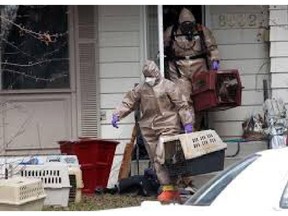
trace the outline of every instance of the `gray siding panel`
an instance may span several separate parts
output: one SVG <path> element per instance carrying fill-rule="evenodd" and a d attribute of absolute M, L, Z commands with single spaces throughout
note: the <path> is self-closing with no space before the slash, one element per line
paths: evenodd
<path fill-rule="evenodd" d="M 102 118 L 101 123 L 101 137 L 107 139 L 114 139 L 120 141 L 120 143 L 117 147 L 116 152 L 110 174 L 108 185 L 113 186 L 117 181 L 118 171 L 120 167 L 123 152 L 126 144 L 130 139 L 132 133 L 132 129 L 134 125 L 134 116 L 132 113 L 119 123 L 119 129 L 116 129 L 111 126 L 111 119 L 114 108 L 119 104 L 127 91 L 134 87 L 134 83 L 140 83 L 141 71 L 141 67 L 140 62 L 142 61 L 141 57 L 143 52 L 141 43 L 143 43 L 141 34 L 142 34 L 140 13 L 141 6 L 106 5 L 101 5 L 99 8 L 99 14 L 98 18 L 99 22 L 99 53 L 100 75 L 100 106 Z"/>
<path fill-rule="evenodd" d="M 221 60 L 221 69 L 238 69 L 240 74 L 241 80 L 244 87 L 242 94 L 242 106 L 234 108 L 229 110 L 209 113 L 209 122 L 211 127 L 216 129 L 220 136 L 224 138 L 229 137 L 242 137 L 242 122 L 252 114 L 262 111 L 262 103 L 264 102 L 263 91 L 263 79 L 269 80 L 269 64 L 268 47 L 266 41 L 267 32 L 265 31 L 268 21 L 268 7 L 258 5 L 234 6 L 209 6 L 210 16 L 210 28 L 213 32 L 219 45 Z"/>

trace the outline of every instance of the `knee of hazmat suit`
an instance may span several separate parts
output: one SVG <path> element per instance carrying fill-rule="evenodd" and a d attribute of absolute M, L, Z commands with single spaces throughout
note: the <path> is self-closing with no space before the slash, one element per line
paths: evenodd
<path fill-rule="evenodd" d="M 154 61 L 147 60 L 144 65 L 142 72 L 145 78 L 145 82 L 139 84 L 131 90 L 127 92 L 119 106 L 118 105 L 113 114 L 119 117 L 120 121 L 139 106 L 142 114 L 140 119 L 139 124 L 143 138 L 146 143 L 146 146 L 150 159 L 154 164 L 159 162 L 156 155 L 156 148 L 160 135 L 173 135 L 180 132 L 181 124 L 185 125 L 193 122 L 192 116 L 189 110 L 189 106 L 187 100 L 185 100 L 179 90 L 173 82 L 162 77 L 158 67 Z M 161 169 L 158 173 L 156 169 L 157 176 L 161 185 L 161 176 L 158 176 L 159 173 L 163 173 Z M 166 176 L 162 182 L 166 181 L 167 174 Z M 155 167 L 161 167 L 160 165 Z"/>

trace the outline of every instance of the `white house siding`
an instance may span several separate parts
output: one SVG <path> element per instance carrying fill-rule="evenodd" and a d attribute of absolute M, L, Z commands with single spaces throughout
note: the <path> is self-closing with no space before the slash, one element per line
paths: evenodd
<path fill-rule="evenodd" d="M 271 65 L 271 81 L 272 97 L 277 97 L 275 98 L 281 97 L 287 105 L 288 101 L 288 63 L 287 65 L 288 59 L 288 5 L 271 5 L 269 7 L 270 17 L 269 21 L 270 29 L 270 41 L 271 47 L 270 51 Z"/>
<path fill-rule="evenodd" d="M 244 87 L 242 94 L 242 106 L 224 111 L 214 112 L 210 113 L 210 125 L 215 128 L 222 138 L 227 138 L 240 137 L 242 134 L 241 124 L 245 118 L 254 113 L 261 111 L 264 100 L 263 93 L 263 79 L 269 80 L 268 72 L 269 70 L 268 44 L 265 40 L 265 35 L 264 27 L 259 26 L 267 26 L 267 12 L 268 8 L 264 6 L 256 6 L 251 5 L 247 6 L 212 6 L 208 7 L 208 25 L 213 32 L 216 38 L 220 52 L 221 58 L 221 69 L 230 69 L 235 68 L 239 70 L 241 80 Z"/>
<path fill-rule="evenodd" d="M 115 156 L 109 179 L 108 186 L 115 184 L 117 180 L 118 172 L 120 166 L 125 145 L 130 140 L 134 123 L 134 115 L 131 114 L 120 122 L 118 130 L 111 126 L 111 119 L 113 110 L 121 101 L 124 95 L 129 89 L 133 88 L 134 84 L 140 82 L 142 61 L 143 57 L 143 38 L 142 40 L 143 30 L 141 6 L 122 6 L 112 5 L 104 6 L 98 6 L 99 32 L 99 52 L 100 74 L 100 78 L 99 82 L 100 86 L 100 95 L 101 127 L 101 138 L 118 140 L 120 143 L 117 147 Z"/>
<path fill-rule="evenodd" d="M 207 25 L 213 32 L 216 38 L 220 52 L 222 69 L 238 69 L 240 74 L 241 81 L 244 88 L 242 91 L 242 106 L 224 111 L 209 112 L 209 125 L 216 130 L 223 140 L 228 140 L 234 138 L 238 138 L 242 136 L 242 124 L 244 120 L 254 113 L 263 113 L 262 109 L 262 105 L 264 101 L 263 80 L 267 80 L 269 85 L 270 78 L 269 73 L 270 62 L 269 61 L 269 42 L 267 29 L 268 23 L 268 6 L 254 5 L 244 6 L 207 6 Z M 225 165 L 226 166 L 242 158 L 246 155 L 267 148 L 267 141 L 262 142 L 248 142 L 240 143 L 240 151 L 237 156 L 230 158 L 226 158 Z M 236 143 L 230 142 L 227 149 L 226 154 L 231 156 L 237 152 L 237 147 Z"/>

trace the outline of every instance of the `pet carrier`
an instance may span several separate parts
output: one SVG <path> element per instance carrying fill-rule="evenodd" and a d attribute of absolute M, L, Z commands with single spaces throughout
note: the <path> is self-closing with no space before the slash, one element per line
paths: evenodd
<path fill-rule="evenodd" d="M 216 171 L 222 170 L 224 167 L 224 162 L 225 150 L 227 147 L 226 143 L 223 142 L 214 130 L 204 130 L 206 131 L 192 132 L 194 133 L 175 135 L 176 136 L 162 137 L 160 139 L 160 147 L 165 151 L 162 151 L 164 154 L 160 160 L 167 168 L 169 172 L 170 176 L 179 176 L 177 175 L 186 176 L 204 174 Z"/>
<path fill-rule="evenodd" d="M 13 178 L 3 179 L 0 180 L 0 211 L 38 211 L 42 210 L 42 209 L 46 195 L 43 188 L 41 180 L 37 179 L 31 179 L 20 177 L 11 177 Z"/>
<path fill-rule="evenodd" d="M 45 200 L 44 205 L 58 206 L 67 207 L 68 205 L 70 186 L 68 167 L 66 164 L 57 162 L 50 162 L 43 165 L 21 165 L 20 175 L 24 177 L 41 179 L 47 196 Z"/>
<path fill-rule="evenodd" d="M 81 201 L 82 193 L 81 191 L 83 187 L 82 173 L 77 156 L 75 155 L 62 155 L 57 154 L 53 155 L 30 156 L 20 156 L 6 157 L 6 163 L 8 163 L 10 168 L 9 169 L 9 177 L 16 175 L 20 175 L 21 169 L 25 169 L 25 165 L 45 165 L 43 164 L 49 165 L 49 163 L 56 163 L 65 164 L 68 168 L 69 178 L 71 187 L 69 194 L 69 202 L 77 202 Z M 0 170 L 1 173 L 4 177 L 5 169 L 4 171 L 5 165 Z M 0 157 L 0 162 L 1 160 L 4 165 L 5 157 Z"/>
<path fill-rule="evenodd" d="M 242 86 L 241 84 L 238 70 L 233 69 L 231 70 L 207 71 L 201 72 L 194 75 L 192 83 L 192 98 L 194 106 L 195 111 L 216 110 L 223 110 L 241 105 Z"/>

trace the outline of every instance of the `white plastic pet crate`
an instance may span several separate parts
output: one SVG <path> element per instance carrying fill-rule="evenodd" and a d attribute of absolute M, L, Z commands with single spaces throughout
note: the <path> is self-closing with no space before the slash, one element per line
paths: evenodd
<path fill-rule="evenodd" d="M 39 158 L 46 162 L 43 163 L 45 163 L 58 162 L 66 164 L 68 167 L 69 178 L 71 187 L 70 189 L 69 196 L 69 202 L 73 202 L 77 203 L 81 201 L 82 197 L 82 188 L 84 187 L 82 177 L 82 171 L 81 171 L 78 159 L 76 155 L 48 155 L 46 156 L 42 156 Z"/>
<path fill-rule="evenodd" d="M 21 176 L 41 179 L 47 196 L 43 205 L 47 205 L 67 207 L 68 206 L 70 186 L 68 166 L 65 164 L 57 162 L 50 162 L 43 165 L 20 165 L 22 167 L 20 172 Z"/>
<path fill-rule="evenodd" d="M 181 134 L 173 136 L 161 137 L 156 152 L 158 159 L 162 164 L 166 165 L 171 176 L 186 175 L 194 175 L 203 174 L 216 171 L 222 170 L 224 167 L 224 163 L 225 149 L 227 148 L 227 144 L 223 142 L 216 132 L 213 130 L 206 130 L 185 134 Z"/>
<path fill-rule="evenodd" d="M 38 158 L 45 163 L 54 162 L 60 162 L 65 164 L 69 166 L 70 167 L 74 166 L 78 167 L 79 166 L 79 162 L 77 156 L 75 155 L 47 155 L 43 156 L 37 156 L 37 158 Z"/>
<path fill-rule="evenodd" d="M 29 156 L 10 156 L 6 157 L 4 156 L 0 156 L 0 163 L 1 165 L 5 163 L 9 164 L 13 166 L 17 166 L 19 164 L 25 164 L 38 165 L 42 165 L 49 162 L 61 162 L 66 164 L 69 166 L 79 166 L 79 162 L 77 156 L 75 155 L 60 155 L 54 154 L 56 155 L 41 155 L 37 156 L 33 155 Z"/>
<path fill-rule="evenodd" d="M 42 209 L 46 195 L 41 181 L 40 179 L 32 179 L 21 177 L 14 177 L 6 179 L 0 179 L 0 211 L 38 211 L 42 210 Z"/>
<path fill-rule="evenodd" d="M 82 171 L 81 171 L 78 159 L 76 155 L 47 155 L 45 156 L 37 156 L 38 159 L 44 163 L 49 163 L 54 162 L 54 163 L 58 162 L 66 164 L 68 167 L 69 178 L 71 187 L 70 189 L 69 196 L 69 202 L 73 202 L 77 203 L 81 201 L 82 195 L 83 182 L 82 177 Z"/>
<path fill-rule="evenodd" d="M 4 164 L 6 162 L 9 166 L 9 176 L 19 175 L 22 169 L 27 166 L 22 166 L 26 164 L 28 167 L 28 164 L 43 165 L 47 163 L 57 163 L 55 162 L 66 164 L 68 168 L 70 183 L 71 186 L 69 196 L 69 202 L 80 202 L 81 200 L 82 194 L 81 190 L 83 187 L 82 173 L 78 159 L 76 155 L 68 155 L 52 154 L 54 155 L 21 156 L 5 157 L 0 157 L 0 164 Z M 2 166 L 0 170 L 2 176 L 4 177 L 5 170 L 5 166 Z M 20 167 L 19 164 L 22 164 Z"/>
<path fill-rule="evenodd" d="M 84 186 L 82 176 L 82 171 L 81 171 L 78 159 L 76 155 L 49 155 L 47 156 L 41 156 L 41 158 L 46 162 L 44 163 L 56 162 L 60 162 L 65 164 L 68 166 L 69 178 L 71 187 L 70 189 L 69 198 L 69 202 L 73 202 L 77 203 L 81 201 L 82 197 L 82 189 Z"/>

